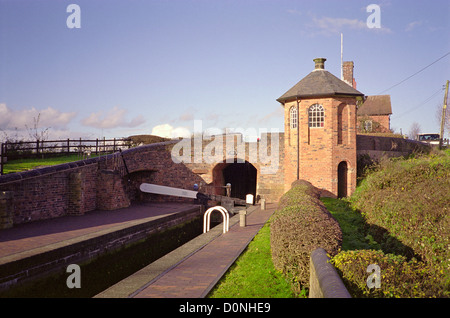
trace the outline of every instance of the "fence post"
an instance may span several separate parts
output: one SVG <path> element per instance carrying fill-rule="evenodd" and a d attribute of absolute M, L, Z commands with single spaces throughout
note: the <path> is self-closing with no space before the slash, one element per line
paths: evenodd
<path fill-rule="evenodd" d="M 113 153 L 117 152 L 116 151 L 116 138 L 113 138 Z"/>
<path fill-rule="evenodd" d="M 96 151 L 95 152 L 97 156 L 98 154 L 98 138 L 96 138 Z"/>
<path fill-rule="evenodd" d="M 70 154 L 70 140 L 68 137 L 67 142 L 67 152 L 69 156 Z"/>
<path fill-rule="evenodd" d="M 0 165 L 0 175 L 3 175 L 3 171 L 4 157 L 4 143 L 1 143 L 1 147 L 0 149 L 1 153 L 0 160 L 1 160 Z"/>

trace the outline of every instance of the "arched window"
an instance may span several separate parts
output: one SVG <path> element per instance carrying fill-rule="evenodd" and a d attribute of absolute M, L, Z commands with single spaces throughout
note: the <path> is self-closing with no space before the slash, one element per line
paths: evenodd
<path fill-rule="evenodd" d="M 297 128 L 298 120 L 297 108 L 294 106 L 293 105 L 290 109 L 290 128 L 293 129 Z"/>
<path fill-rule="evenodd" d="M 364 130 L 367 132 L 372 132 L 372 120 L 366 120 L 364 123 Z"/>
<path fill-rule="evenodd" d="M 324 110 L 322 106 L 323 105 L 315 104 L 309 108 L 309 113 L 308 111 L 309 117 L 309 127 L 313 128 L 317 128 L 324 127 Z"/>

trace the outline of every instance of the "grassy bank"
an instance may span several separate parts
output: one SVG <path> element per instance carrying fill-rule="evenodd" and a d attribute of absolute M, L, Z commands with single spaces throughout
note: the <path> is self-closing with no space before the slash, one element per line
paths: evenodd
<path fill-rule="evenodd" d="M 12 173 L 26 171 L 42 167 L 51 166 L 81 160 L 83 159 L 80 156 L 75 154 L 76 155 L 61 156 L 45 158 L 37 159 L 33 158 L 12 160 L 6 163 L 3 168 L 3 174 Z M 95 155 L 91 156 L 95 158 Z"/>
<path fill-rule="evenodd" d="M 371 235 L 367 233 L 368 226 L 364 218 L 359 211 L 353 209 L 348 201 L 344 200 L 323 197 L 321 200 L 327 209 L 338 222 L 341 228 L 343 236 L 342 249 L 344 251 L 364 249 L 381 249 L 378 243 L 374 241 Z"/>
<path fill-rule="evenodd" d="M 418 256 L 423 260 L 437 266 L 443 266 L 447 272 L 450 268 L 450 216 L 450 153 L 440 152 L 435 154 L 402 160 L 392 160 L 383 162 L 373 173 L 369 174 L 351 198 L 352 206 L 362 212 L 368 223 L 374 225 L 372 234 L 376 240 L 381 240 L 388 233 L 413 250 L 415 255 L 404 255 L 408 257 Z M 403 254 L 409 252 L 398 250 L 394 245 L 389 252 Z"/>
<path fill-rule="evenodd" d="M 446 151 L 407 159 L 396 159 L 383 161 L 371 171 L 347 201 L 327 199 L 323 201 L 338 220 L 344 233 L 343 250 L 332 261 L 340 273 L 351 294 L 355 297 L 450 297 L 450 220 L 449 216 L 450 202 L 450 152 Z M 371 264 L 378 264 L 381 269 L 381 288 L 370 289 L 366 286 L 367 268 Z M 346 223 L 352 225 L 346 229 Z"/>
<path fill-rule="evenodd" d="M 210 293 L 207 297 L 214 298 L 288 298 L 293 297 L 289 284 L 281 273 L 276 270 L 272 262 L 270 247 L 270 220 L 261 229 L 244 252 L 230 268 L 226 274 Z"/>

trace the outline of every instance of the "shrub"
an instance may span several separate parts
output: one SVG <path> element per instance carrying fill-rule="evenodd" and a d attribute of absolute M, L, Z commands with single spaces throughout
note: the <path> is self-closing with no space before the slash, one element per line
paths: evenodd
<path fill-rule="evenodd" d="M 280 199 L 279 207 L 273 215 L 271 221 L 271 243 L 272 257 L 275 268 L 285 274 L 292 283 L 293 291 L 298 295 L 301 291 L 302 287 L 307 287 L 309 283 L 309 265 L 310 255 L 313 250 L 320 247 L 325 249 L 327 253 L 333 256 L 339 252 L 342 242 L 342 233 L 338 223 L 326 209 L 319 199 L 319 193 L 317 189 L 308 182 L 304 181 L 293 182 L 292 188 Z"/>
<path fill-rule="evenodd" d="M 355 208 L 361 210 L 372 229 L 378 229 L 369 234 L 382 244 L 383 251 L 412 257 L 411 253 L 405 253 L 405 246 L 422 260 L 430 265 L 430 269 L 438 276 L 442 273 L 447 273 L 447 277 L 443 279 L 442 285 L 450 286 L 450 214 L 450 156 L 443 152 L 428 156 L 411 158 L 407 160 L 395 160 L 385 161 L 376 172 L 370 174 L 351 198 L 352 204 Z M 384 240 L 386 230 L 392 236 L 402 244 L 392 244 Z"/>
<path fill-rule="evenodd" d="M 375 298 L 384 298 L 399 297 L 403 298 L 430 297 L 447 297 L 445 290 L 441 285 L 443 274 L 435 275 L 434 271 L 430 270 L 430 266 L 423 262 L 420 262 L 415 259 L 407 261 L 405 256 L 390 254 L 385 254 L 381 251 L 369 250 L 357 250 L 355 251 L 343 251 L 331 259 L 331 263 L 336 267 L 342 278 L 344 283 L 352 297 Z M 380 288 L 367 288 L 367 280 L 372 272 L 366 270 L 370 264 L 377 264 L 380 268 Z"/>

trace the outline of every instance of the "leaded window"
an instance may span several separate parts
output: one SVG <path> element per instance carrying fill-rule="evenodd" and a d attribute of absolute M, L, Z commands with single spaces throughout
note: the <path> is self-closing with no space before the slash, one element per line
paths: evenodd
<path fill-rule="evenodd" d="M 324 110 L 322 106 L 323 105 L 315 104 L 309 108 L 309 127 L 314 128 L 319 128 L 324 127 Z"/>
<path fill-rule="evenodd" d="M 296 106 L 295 108 L 294 106 L 290 108 L 290 128 L 293 129 L 297 128 L 298 120 L 298 116 Z"/>

